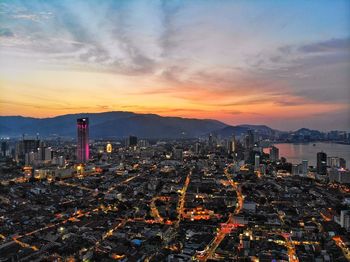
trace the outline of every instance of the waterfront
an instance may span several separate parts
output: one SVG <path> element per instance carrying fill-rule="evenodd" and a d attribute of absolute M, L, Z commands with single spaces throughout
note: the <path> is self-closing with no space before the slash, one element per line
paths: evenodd
<path fill-rule="evenodd" d="M 279 153 L 280 157 L 284 157 L 288 160 L 286 161 L 296 164 L 300 163 L 303 159 L 309 160 L 309 165 L 316 165 L 316 156 L 317 152 L 321 152 L 322 151 L 326 153 L 329 157 L 333 156 L 337 157 L 341 157 L 345 159 L 348 168 L 350 164 L 350 145 L 331 143 L 327 143 L 319 142 L 317 143 L 297 143 L 299 144 L 287 143 L 275 144 L 275 146 L 279 148 Z M 264 152 L 268 153 L 270 148 L 265 148 Z"/>

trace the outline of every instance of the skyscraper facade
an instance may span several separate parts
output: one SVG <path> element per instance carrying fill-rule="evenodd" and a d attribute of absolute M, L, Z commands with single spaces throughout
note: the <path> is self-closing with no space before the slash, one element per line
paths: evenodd
<path fill-rule="evenodd" d="M 321 175 L 326 175 L 327 173 L 327 154 L 323 152 L 318 152 L 317 155 L 317 173 Z"/>
<path fill-rule="evenodd" d="M 308 160 L 302 160 L 302 174 L 305 176 L 309 175 L 308 174 Z"/>
<path fill-rule="evenodd" d="M 258 170 L 260 165 L 260 157 L 257 153 L 255 156 L 254 167 L 255 170 Z"/>
<path fill-rule="evenodd" d="M 77 162 L 80 163 L 86 163 L 89 159 L 89 119 L 87 118 L 79 118 L 81 119 L 77 119 Z"/>
<path fill-rule="evenodd" d="M 129 137 L 126 142 L 126 143 L 128 147 L 132 147 L 137 146 L 138 140 L 139 139 L 135 136 L 129 136 Z"/>
<path fill-rule="evenodd" d="M 279 159 L 279 149 L 277 147 L 273 146 L 270 149 L 270 160 L 273 161 L 278 161 Z"/>

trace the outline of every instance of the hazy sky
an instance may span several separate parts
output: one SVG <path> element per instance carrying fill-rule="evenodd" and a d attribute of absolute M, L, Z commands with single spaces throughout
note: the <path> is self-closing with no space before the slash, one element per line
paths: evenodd
<path fill-rule="evenodd" d="M 79 112 L 97 112 L 118 110 L 174 116 L 217 119 L 230 124 L 265 124 L 284 130 L 306 127 L 325 130 L 336 129 L 350 129 L 350 0 L 268 1 L 261 0 L 229 1 L 189 1 L 108 1 L 102 0 L 62 1 L 0 1 L 0 114 L 42 117 Z"/>

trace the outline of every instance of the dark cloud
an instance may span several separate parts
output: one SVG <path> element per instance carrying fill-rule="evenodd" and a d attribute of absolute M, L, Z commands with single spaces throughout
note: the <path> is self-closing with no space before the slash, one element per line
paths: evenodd
<path fill-rule="evenodd" d="M 326 41 L 313 43 L 301 46 L 298 50 L 301 52 L 310 53 L 331 52 L 348 51 L 349 53 L 350 49 L 350 39 L 347 38 L 343 39 L 337 38 L 339 39 L 330 39 Z"/>

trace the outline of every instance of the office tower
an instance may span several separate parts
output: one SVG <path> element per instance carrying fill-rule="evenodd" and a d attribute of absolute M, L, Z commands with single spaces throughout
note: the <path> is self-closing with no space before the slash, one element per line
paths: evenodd
<path fill-rule="evenodd" d="M 302 160 L 302 174 L 305 176 L 309 175 L 308 174 L 308 160 Z"/>
<path fill-rule="evenodd" d="M 6 156 L 8 148 L 8 145 L 6 141 L 2 142 L 1 143 L 1 154 L 4 158 Z"/>
<path fill-rule="evenodd" d="M 37 152 L 38 149 L 40 145 L 40 140 L 30 139 L 24 139 L 24 137 L 23 136 L 23 140 L 19 141 L 16 145 L 16 157 L 15 157 L 17 161 L 25 161 L 25 155 L 31 152 Z"/>
<path fill-rule="evenodd" d="M 58 159 L 58 164 L 61 168 L 62 167 L 65 165 L 65 160 L 63 156 L 59 156 Z"/>
<path fill-rule="evenodd" d="M 147 140 L 141 139 L 143 140 L 139 140 L 138 143 L 139 146 L 145 148 L 149 146 L 149 142 Z"/>
<path fill-rule="evenodd" d="M 258 170 L 260 165 L 260 157 L 257 153 L 255 156 L 255 162 L 254 166 L 255 170 Z"/>
<path fill-rule="evenodd" d="M 81 119 L 77 119 L 77 162 L 80 163 L 84 163 L 88 161 L 89 159 L 89 119 L 87 118 L 79 118 Z"/>
<path fill-rule="evenodd" d="M 25 153 L 24 162 L 25 160 L 25 166 L 29 166 L 33 165 L 36 157 L 36 153 L 32 152 L 28 152 L 30 153 Z"/>
<path fill-rule="evenodd" d="M 327 166 L 332 167 L 338 167 L 336 168 L 340 167 L 340 161 L 339 157 L 327 157 Z"/>
<path fill-rule="evenodd" d="M 279 149 L 277 147 L 273 146 L 270 149 L 270 155 L 269 157 L 271 161 L 278 161 L 279 159 Z"/>
<path fill-rule="evenodd" d="M 228 153 L 230 154 L 235 152 L 236 148 L 235 149 L 236 145 L 235 137 L 233 135 L 232 139 L 229 140 L 227 145 Z"/>
<path fill-rule="evenodd" d="M 183 149 L 181 148 L 174 148 L 173 151 L 173 157 L 175 160 L 179 160 L 182 161 L 183 157 Z"/>
<path fill-rule="evenodd" d="M 344 168 L 345 170 L 346 166 L 346 160 L 343 158 L 339 158 L 339 164 L 340 168 Z"/>
<path fill-rule="evenodd" d="M 323 152 L 318 152 L 317 155 L 317 173 L 321 175 L 326 175 L 327 173 L 327 154 Z"/>
<path fill-rule="evenodd" d="M 39 147 L 40 143 L 40 140 L 28 139 L 26 139 L 19 142 L 19 146 L 20 154 L 24 154 L 32 152 L 36 152 Z"/>
<path fill-rule="evenodd" d="M 198 155 L 200 152 L 200 143 L 196 142 L 195 145 L 195 149 L 194 150 L 196 155 Z"/>
<path fill-rule="evenodd" d="M 250 149 L 254 147 L 254 144 L 255 142 L 253 130 L 249 130 L 248 129 L 247 134 L 245 138 L 245 147 L 248 149 Z"/>
<path fill-rule="evenodd" d="M 126 143 L 128 147 L 132 147 L 137 146 L 138 140 L 139 139 L 135 136 L 129 136 L 128 140 L 127 138 L 127 143 Z"/>
<path fill-rule="evenodd" d="M 294 176 L 299 175 L 300 165 L 294 164 L 292 166 L 292 175 Z"/>
<path fill-rule="evenodd" d="M 48 147 L 42 146 L 38 148 L 37 156 L 37 160 L 42 161 L 48 161 L 52 160 L 52 151 L 51 147 Z"/>
<path fill-rule="evenodd" d="M 340 223 L 341 227 L 345 228 L 347 231 L 350 227 L 350 210 L 341 210 L 340 217 Z"/>
<path fill-rule="evenodd" d="M 209 134 L 208 141 L 209 148 L 210 147 L 212 147 L 214 143 L 214 140 L 212 134 Z"/>

